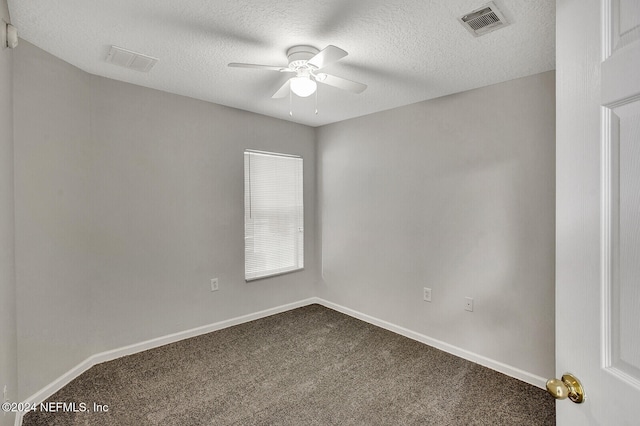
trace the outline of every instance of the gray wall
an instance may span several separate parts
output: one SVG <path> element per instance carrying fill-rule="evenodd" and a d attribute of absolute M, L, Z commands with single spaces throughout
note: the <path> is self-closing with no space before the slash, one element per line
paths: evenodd
<path fill-rule="evenodd" d="M 47 54 L 39 55 L 31 45 L 22 40 L 15 52 L 14 75 L 14 94 L 16 269 L 17 295 L 19 395 L 24 399 L 92 354 L 90 318 L 92 265 L 89 241 L 92 222 L 89 212 L 92 191 L 91 182 L 90 100 L 91 96 L 89 75 Z"/>
<path fill-rule="evenodd" d="M 129 344 L 289 303 L 315 295 L 545 378 L 554 374 L 554 159 L 555 107 L 553 71 L 314 129 L 258 115 L 89 75 L 23 41 L 14 54 L 13 141 L 9 131 L 0 133 L 2 170 L 0 225 L 4 236 L 13 233 L 11 168 L 15 178 L 15 283 L 12 277 L 13 245 L 3 238 L 2 314 L 3 340 L 8 342 L 6 366 L 10 383 L 15 383 L 15 306 L 17 310 L 19 398 L 30 396 L 90 355 Z M 299 153 L 305 158 L 306 271 L 245 284 L 243 277 L 243 148 Z M 5 50 L 0 58 L 0 88 L 10 87 L 11 71 Z M 0 113 L 11 129 L 11 101 L 3 95 Z M 463 311 L 464 296 L 475 298 L 475 312 Z M 433 303 L 422 302 L 422 287 L 433 288 Z M 209 292 L 209 278 L 220 277 L 220 292 Z M 315 236 L 316 211 L 321 213 L 321 239 Z M 317 270 L 315 259 L 322 261 L 322 274 Z M 11 304 L 17 283 L 17 304 Z"/>
<path fill-rule="evenodd" d="M 16 298 L 15 292 L 16 288 L 14 268 L 14 198 L 13 175 L 13 119 L 12 96 L 12 75 L 13 53 L 10 49 L 0 47 L 0 400 L 5 385 L 7 386 L 8 396 L 11 401 L 17 401 L 16 316 L 15 302 Z M 10 21 L 6 0 L 0 0 L 0 25 Z M 14 416 L 9 414 L 4 415 L 0 414 L 0 425 L 9 425 L 13 423 Z"/>
<path fill-rule="evenodd" d="M 23 41 L 15 56 L 15 108 L 16 262 L 18 293 L 18 348 L 21 398 L 31 395 L 92 354 L 311 297 L 315 278 L 315 157 L 313 128 L 89 75 Z M 305 271 L 248 283 L 244 283 L 243 152 L 245 148 L 301 154 L 305 160 Z M 220 291 L 210 293 L 209 278 L 220 277 Z"/>
<path fill-rule="evenodd" d="M 319 128 L 317 137 L 319 218 L 322 277 L 316 292 L 322 298 L 542 377 L 553 377 L 554 369 L 555 86 L 554 71 L 366 116 Z M 474 313 L 464 311 L 464 297 L 474 297 Z M 423 286 L 432 288 L 432 303 L 422 301 Z"/>

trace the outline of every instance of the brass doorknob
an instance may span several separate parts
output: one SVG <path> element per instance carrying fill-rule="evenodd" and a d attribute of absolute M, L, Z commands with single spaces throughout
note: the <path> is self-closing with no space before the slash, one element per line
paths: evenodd
<path fill-rule="evenodd" d="M 546 382 L 547 391 L 555 398 L 561 400 L 568 398 L 575 403 L 582 403 L 584 400 L 584 390 L 580 382 L 576 377 L 569 373 L 565 373 L 561 380 L 557 379 L 551 379 Z"/>

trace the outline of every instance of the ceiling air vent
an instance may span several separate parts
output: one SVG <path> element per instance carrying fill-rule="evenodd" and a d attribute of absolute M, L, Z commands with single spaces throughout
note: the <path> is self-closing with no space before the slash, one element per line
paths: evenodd
<path fill-rule="evenodd" d="M 156 63 L 159 59 L 115 46 L 112 46 L 106 59 L 107 62 L 141 72 L 148 72 Z"/>
<path fill-rule="evenodd" d="M 467 30 L 476 37 L 483 35 L 509 25 L 508 22 L 492 1 L 482 7 L 464 15 L 458 19 Z"/>

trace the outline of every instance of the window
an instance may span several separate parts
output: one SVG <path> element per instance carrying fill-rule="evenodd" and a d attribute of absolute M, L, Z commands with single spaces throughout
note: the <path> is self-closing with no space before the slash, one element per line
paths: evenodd
<path fill-rule="evenodd" d="M 302 269 L 304 265 L 303 178 L 303 158 L 295 156 L 246 150 L 244 154 L 245 198 L 245 277 L 246 281 Z"/>

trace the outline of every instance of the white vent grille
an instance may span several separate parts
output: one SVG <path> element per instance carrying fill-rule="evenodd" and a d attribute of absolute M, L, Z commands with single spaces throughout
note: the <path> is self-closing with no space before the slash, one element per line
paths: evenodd
<path fill-rule="evenodd" d="M 509 23 L 497 8 L 493 2 L 489 2 L 484 6 L 458 18 L 464 27 L 476 37 L 483 35 L 509 25 Z"/>
<path fill-rule="evenodd" d="M 142 54 L 115 46 L 112 46 L 106 59 L 107 62 L 141 72 L 147 72 L 157 63 L 158 59 Z"/>

